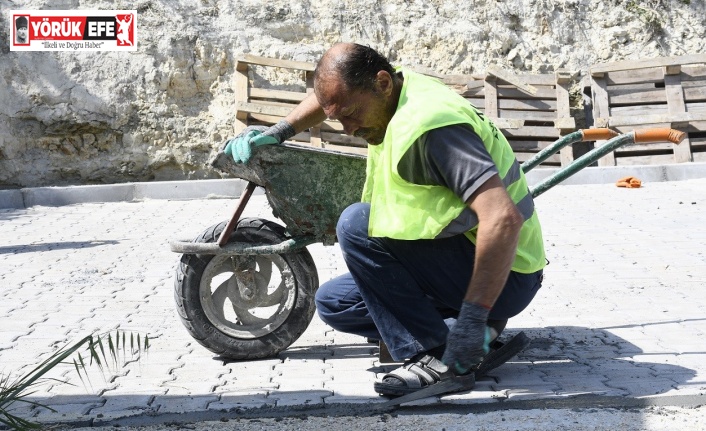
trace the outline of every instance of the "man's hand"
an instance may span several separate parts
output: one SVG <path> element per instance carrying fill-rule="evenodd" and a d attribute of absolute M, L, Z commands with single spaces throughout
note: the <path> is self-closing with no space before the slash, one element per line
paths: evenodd
<path fill-rule="evenodd" d="M 467 374 L 474 366 L 478 365 L 489 351 L 490 331 L 487 325 L 489 310 L 480 304 L 464 301 L 455 325 L 451 329 L 447 339 L 446 348 L 442 360 L 456 375 Z"/>
<path fill-rule="evenodd" d="M 236 163 L 247 163 L 252 155 L 252 148 L 258 147 L 263 145 L 280 144 L 296 134 L 294 128 L 286 120 L 282 120 L 270 128 L 251 127 L 247 128 L 240 134 L 234 138 L 228 139 L 223 153 L 230 155 Z"/>

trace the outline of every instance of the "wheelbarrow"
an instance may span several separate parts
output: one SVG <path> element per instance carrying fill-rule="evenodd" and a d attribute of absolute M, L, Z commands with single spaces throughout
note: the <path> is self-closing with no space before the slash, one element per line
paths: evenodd
<path fill-rule="evenodd" d="M 260 147 L 247 164 L 237 164 L 220 149 L 211 162 L 215 168 L 248 182 L 231 218 L 206 229 L 192 241 L 171 241 L 171 251 L 182 254 L 175 276 L 175 299 L 179 315 L 190 335 L 206 348 L 222 357 L 239 360 L 263 358 L 276 355 L 296 341 L 307 328 L 315 312 L 314 295 L 319 286 L 315 262 L 306 247 L 315 243 L 333 245 L 336 241 L 335 227 L 339 216 L 346 207 L 360 200 L 365 174 L 366 156 L 286 143 Z M 530 189 L 533 196 L 537 196 L 619 147 L 628 144 L 671 141 L 679 144 L 686 134 L 673 129 L 648 129 L 619 134 L 609 129 L 584 129 L 564 136 L 521 165 L 522 171 L 528 172 L 565 146 L 584 141 L 607 140 L 603 145 L 595 148 L 543 180 Z M 257 186 L 263 187 L 274 216 L 283 222 L 284 226 L 269 220 L 256 218 L 240 218 L 250 197 Z"/>

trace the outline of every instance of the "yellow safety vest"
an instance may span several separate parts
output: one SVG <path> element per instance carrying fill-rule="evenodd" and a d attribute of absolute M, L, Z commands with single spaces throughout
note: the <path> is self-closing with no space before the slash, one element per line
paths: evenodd
<path fill-rule="evenodd" d="M 368 145 L 366 178 L 361 201 L 371 203 L 369 236 L 409 240 L 434 238 L 465 209 L 466 204 L 447 187 L 414 184 L 402 179 L 397 170 L 398 164 L 411 145 L 423 134 L 430 130 L 454 124 L 469 124 L 480 137 L 493 160 L 512 200 L 517 204 L 532 204 L 526 179 L 507 140 L 474 106 L 438 80 L 403 69 L 404 82 L 397 109 L 388 126 L 383 142 L 379 145 Z M 533 273 L 543 268 L 546 262 L 541 229 L 536 212 L 532 210 L 531 216 L 527 217 L 521 230 L 519 242 L 512 270 L 523 273 Z M 475 244 L 477 230 L 476 226 L 464 234 Z"/>

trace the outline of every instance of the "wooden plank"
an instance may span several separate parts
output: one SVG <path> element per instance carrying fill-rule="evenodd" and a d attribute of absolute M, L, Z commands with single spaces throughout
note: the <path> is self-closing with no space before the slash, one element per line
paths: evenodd
<path fill-rule="evenodd" d="M 608 86 L 617 85 L 624 85 L 636 83 L 652 83 L 661 82 L 663 79 L 663 74 L 660 68 L 652 68 L 648 69 L 642 69 L 611 72 L 605 74 L 604 78 Z"/>
<path fill-rule="evenodd" d="M 482 82 L 483 78 L 476 75 L 472 75 L 462 74 L 458 75 L 454 74 L 442 76 L 441 81 L 445 84 L 451 86 L 464 86 L 474 82 Z"/>
<path fill-rule="evenodd" d="M 545 148 L 554 141 L 548 140 L 517 140 L 513 139 L 508 141 L 509 142 L 514 151 L 525 152 L 537 152 Z"/>
<path fill-rule="evenodd" d="M 632 70 L 621 72 L 614 72 L 606 74 L 605 79 L 609 89 L 614 86 L 633 85 L 641 84 L 646 85 L 658 85 L 664 82 L 664 72 L 659 68 L 650 69 Z M 701 86 L 705 85 L 706 77 L 706 66 L 701 66 L 698 68 L 691 68 L 688 66 L 683 66 L 681 74 L 683 86 Z"/>
<path fill-rule="evenodd" d="M 523 99 L 547 99 L 554 100 L 556 96 L 554 88 L 544 87 L 537 87 L 537 91 L 535 95 L 530 95 L 516 88 L 513 88 L 501 85 L 497 86 L 498 95 L 500 98 Z"/>
<path fill-rule="evenodd" d="M 482 97 L 485 93 L 484 91 L 485 81 L 476 81 L 472 87 L 470 84 L 467 87 L 458 93 L 464 97 Z"/>
<path fill-rule="evenodd" d="M 597 77 L 591 77 L 591 89 L 593 104 L 593 115 L 596 127 L 604 127 L 607 125 L 601 123 L 596 119 L 601 118 L 607 118 L 610 114 L 609 102 L 607 89 L 607 85 L 605 79 Z M 596 161 L 599 166 L 615 166 L 615 158 L 614 153 L 610 153 Z M 597 147 L 603 145 L 607 141 L 604 140 L 600 141 L 596 141 L 593 146 Z"/>
<path fill-rule="evenodd" d="M 509 110 L 499 109 L 499 118 L 516 119 L 522 119 L 530 121 L 539 121 L 552 122 L 557 119 L 557 113 L 553 111 L 539 111 L 517 110 Z"/>
<path fill-rule="evenodd" d="M 560 166 L 560 156 L 555 154 L 546 159 L 541 165 Z M 518 162 L 522 163 L 534 156 L 534 153 L 515 152 Z"/>
<path fill-rule="evenodd" d="M 238 58 L 238 62 L 255 65 L 277 67 L 291 69 L 295 69 L 314 72 L 316 65 L 315 63 L 286 60 L 258 56 L 246 54 Z"/>
<path fill-rule="evenodd" d="M 609 97 L 610 105 L 632 105 L 658 103 L 666 103 L 666 96 L 663 88 L 658 89 L 639 91 L 628 90 L 626 91 L 617 91 L 609 92 Z"/>
<path fill-rule="evenodd" d="M 607 91 L 611 94 L 615 93 L 618 94 L 627 94 L 631 92 L 636 92 L 652 90 L 657 89 L 663 89 L 664 85 L 663 83 L 663 79 L 655 82 L 650 82 L 634 83 L 619 85 L 607 85 Z"/>
<path fill-rule="evenodd" d="M 642 154 L 666 153 L 673 154 L 672 143 L 667 141 L 661 142 L 642 143 L 625 145 L 616 150 L 616 157 L 623 156 L 626 154 L 633 154 L 637 153 Z M 672 163 L 675 161 L 672 157 Z"/>
<path fill-rule="evenodd" d="M 281 90 L 277 90 L 257 88 L 250 88 L 250 97 L 254 99 L 270 99 L 297 102 L 297 103 L 302 101 L 306 98 L 307 94 L 302 92 L 287 91 Z"/>
<path fill-rule="evenodd" d="M 494 119 L 498 119 L 498 101 L 497 84 L 497 80 L 492 77 L 488 77 L 484 82 L 484 91 L 485 95 L 484 104 L 484 112 L 489 118 Z"/>
<path fill-rule="evenodd" d="M 690 139 L 691 141 L 693 153 L 706 151 L 706 136 L 696 136 Z"/>
<path fill-rule="evenodd" d="M 482 98 L 466 98 L 466 100 L 478 109 L 483 110 L 484 110 L 484 99 Z"/>
<path fill-rule="evenodd" d="M 364 139 L 352 136 L 341 134 L 336 133 L 322 132 L 321 137 L 323 141 L 331 143 L 336 143 L 362 147 L 367 147 L 367 143 Z"/>
<path fill-rule="evenodd" d="M 502 133 L 509 139 L 532 137 L 554 139 L 560 137 L 559 131 L 553 127 L 531 126 L 533 127 L 507 128 L 501 128 Z"/>
<path fill-rule="evenodd" d="M 682 66 L 683 65 L 679 64 L 677 65 L 667 65 L 663 67 L 664 75 L 680 75 Z"/>
<path fill-rule="evenodd" d="M 240 111 L 250 113 L 263 114 L 275 116 L 285 117 L 291 112 L 291 108 L 283 106 L 265 105 L 265 104 L 242 102 L 237 102 L 237 110 Z"/>
<path fill-rule="evenodd" d="M 589 73 L 593 76 L 600 76 L 607 72 L 623 70 L 628 70 L 680 65 L 699 63 L 706 63 L 706 54 L 691 54 L 675 57 L 663 57 L 650 59 L 628 60 L 592 66 Z"/>
<path fill-rule="evenodd" d="M 519 100 L 509 99 L 499 99 L 498 105 L 501 110 L 533 110 L 555 112 L 557 108 L 557 104 L 556 100 L 541 100 L 523 99 Z"/>
<path fill-rule="evenodd" d="M 667 74 L 668 71 L 665 70 L 665 91 L 668 104 L 669 114 L 677 116 L 686 114 L 686 107 L 683 90 L 681 84 L 681 79 L 679 74 Z M 680 144 L 672 144 L 674 153 L 674 159 L 677 163 L 690 162 L 693 160 L 691 152 L 691 146 L 688 135 Z M 703 120 L 706 120 L 706 112 L 702 113 L 696 113 L 696 115 L 702 114 Z"/>
<path fill-rule="evenodd" d="M 688 102 L 706 101 L 706 85 L 702 86 L 696 87 L 692 87 L 684 86 L 684 100 Z"/>
<path fill-rule="evenodd" d="M 520 119 L 500 118 L 494 118 L 490 117 L 495 126 L 501 129 L 518 129 L 524 127 L 525 120 Z"/>
<path fill-rule="evenodd" d="M 519 73 L 513 73 L 513 76 L 517 76 L 523 82 L 530 85 L 535 86 L 554 86 L 556 83 L 556 79 L 554 74 L 541 74 Z M 483 74 L 475 78 L 483 81 L 483 80 L 487 79 L 488 74 Z M 506 85 L 510 83 L 504 80 L 500 77 L 501 84 L 505 83 Z"/>
<path fill-rule="evenodd" d="M 706 102 L 694 102 L 690 103 L 686 103 L 686 108 L 688 112 L 706 111 Z"/>
<path fill-rule="evenodd" d="M 247 65 L 237 64 L 236 66 L 234 88 L 236 103 L 236 111 L 234 125 L 234 131 L 235 135 L 240 134 L 247 126 L 247 113 L 237 110 L 237 105 L 240 103 L 246 103 L 249 98 L 249 87 L 248 70 Z"/>
<path fill-rule="evenodd" d="M 674 113 L 635 116 L 634 115 L 626 116 L 613 116 L 606 118 L 596 118 L 596 123 L 605 124 L 610 127 L 626 126 L 631 125 L 671 124 L 679 124 L 706 121 L 706 112 L 697 112 L 693 113 L 685 112 L 678 112 Z"/>
<path fill-rule="evenodd" d="M 270 106 L 283 107 L 287 108 L 291 110 L 299 104 L 295 102 L 285 102 L 281 101 L 263 100 L 255 99 L 251 97 L 248 103 L 255 105 Z"/>
<path fill-rule="evenodd" d="M 612 116 L 639 116 L 643 115 L 664 114 L 668 114 L 668 108 L 667 104 L 657 104 L 653 105 L 639 105 L 625 106 L 611 107 L 610 111 Z"/>
<path fill-rule="evenodd" d="M 706 64 L 698 64 L 696 65 L 684 65 L 682 68 L 682 72 L 681 74 L 683 83 L 694 80 L 704 80 L 706 77 Z"/>
<path fill-rule="evenodd" d="M 669 154 L 664 154 L 660 155 L 645 155 L 637 156 L 621 157 L 617 158 L 617 165 L 620 166 L 650 165 L 661 165 L 673 163 L 673 155 Z"/>
<path fill-rule="evenodd" d="M 556 93 L 557 107 L 557 120 L 554 126 L 558 129 L 560 136 L 575 131 L 575 122 L 570 113 L 570 105 L 569 98 L 568 81 L 565 77 L 562 79 L 563 83 L 558 82 L 560 79 L 558 74 L 557 77 Z M 573 155 L 573 147 L 568 146 L 560 149 L 560 154 L 561 166 L 567 166 L 574 160 Z"/>
<path fill-rule="evenodd" d="M 324 148 L 331 150 L 338 151 L 355 154 L 367 155 L 368 151 L 367 147 L 360 147 L 348 146 L 325 143 Z"/>
<path fill-rule="evenodd" d="M 539 99 L 554 100 L 556 95 L 555 92 L 554 87 L 537 87 L 537 93 L 534 97 L 528 94 L 515 88 L 504 85 L 495 84 L 499 96 L 510 99 L 527 100 L 535 100 Z M 480 98 L 485 96 L 485 83 L 484 86 L 480 88 L 476 87 L 459 92 L 458 93 L 464 97 L 471 98 L 476 97 Z"/>
<path fill-rule="evenodd" d="M 553 86 L 537 86 L 537 94 L 533 96 L 510 86 L 501 84 L 496 84 L 496 88 L 499 96 L 505 98 L 522 100 L 524 99 L 529 100 L 542 99 L 555 100 L 555 90 Z M 477 87 L 469 88 L 459 94 L 467 98 L 474 97 L 485 97 L 485 85 L 482 87 Z"/>
<path fill-rule="evenodd" d="M 487 68 L 487 72 L 489 76 L 492 75 L 503 80 L 504 81 L 509 83 L 526 93 L 533 96 L 537 95 L 537 88 L 525 82 L 522 77 L 506 71 L 495 65 L 489 65 Z M 485 79 L 487 81 L 489 77 Z"/>
<path fill-rule="evenodd" d="M 249 117 L 254 120 L 258 122 L 270 125 L 275 124 L 286 117 L 284 116 L 278 116 L 262 114 L 254 113 L 249 113 Z"/>
<path fill-rule="evenodd" d="M 554 127 L 560 130 L 559 131 L 560 135 L 563 135 L 572 132 L 576 130 L 576 123 L 574 117 L 565 117 L 563 118 L 557 118 L 554 122 Z"/>

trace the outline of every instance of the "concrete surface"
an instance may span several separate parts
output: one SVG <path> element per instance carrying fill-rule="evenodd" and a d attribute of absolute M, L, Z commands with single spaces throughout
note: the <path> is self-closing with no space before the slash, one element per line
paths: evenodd
<path fill-rule="evenodd" d="M 376 347 L 359 338 L 334 331 L 315 318 L 300 340 L 275 358 L 245 362 L 223 362 L 190 338 L 176 314 L 172 290 L 174 268 L 179 256 L 169 251 L 168 240 L 193 237 L 209 226 L 228 218 L 235 204 L 233 199 L 205 198 L 180 200 L 167 185 L 171 198 L 102 202 L 99 195 L 87 193 L 78 204 L 49 206 L 63 198 L 61 189 L 28 207 L 0 209 L 0 373 L 16 376 L 31 369 L 58 347 L 90 333 L 121 329 L 150 335 L 149 354 L 103 376 L 94 370 L 89 384 L 82 384 L 71 365 L 57 367 L 51 376 L 74 385 L 49 380 L 38 386 L 32 400 L 48 404 L 57 411 L 21 405 L 15 412 L 46 424 L 62 423 L 69 427 L 106 427 L 156 425 L 150 429 L 178 429 L 186 422 L 200 422 L 199 429 L 292 429 L 385 429 L 467 429 L 474 423 L 481 429 L 700 429 L 706 402 L 706 229 L 704 221 L 706 178 L 667 182 L 646 181 L 641 189 L 622 189 L 610 184 L 561 185 L 537 199 L 550 262 L 542 290 L 527 310 L 510 322 L 507 332 L 525 331 L 533 339 L 529 348 L 479 382 L 473 392 L 428 399 L 386 415 L 373 415 L 372 406 L 384 400 L 372 391 L 374 381 L 389 367 L 379 364 Z M 346 271 L 338 247 L 310 246 L 322 282 Z M 272 218 L 263 195 L 253 197 L 243 216 Z M 22 191 L 23 197 L 38 196 L 36 191 Z"/>

